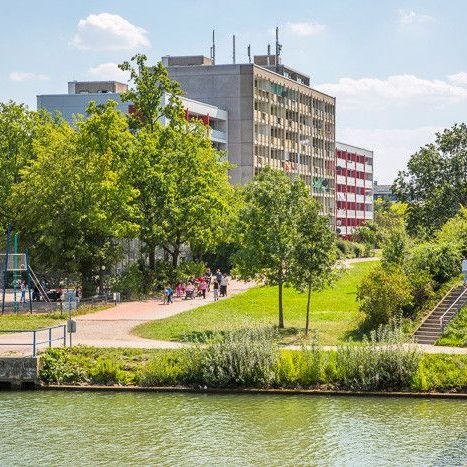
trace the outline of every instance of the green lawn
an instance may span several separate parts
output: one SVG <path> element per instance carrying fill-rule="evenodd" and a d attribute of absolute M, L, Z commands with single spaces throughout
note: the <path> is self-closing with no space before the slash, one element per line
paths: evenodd
<path fill-rule="evenodd" d="M 35 313 L 31 314 L 23 312 L 17 315 L 13 314 L 8 314 L 0 315 L 0 330 L 33 330 L 65 323 L 68 316 L 65 311 L 62 316 L 59 312 L 47 313 Z M 104 305 L 95 307 L 87 306 L 82 306 L 77 311 L 73 312 L 73 316 L 76 316 L 96 312 L 108 308 L 113 305 Z"/>
<path fill-rule="evenodd" d="M 277 324 L 277 287 L 256 287 L 246 292 L 166 319 L 154 321 L 136 327 L 132 333 L 142 337 L 156 339 L 182 341 L 192 341 L 204 333 L 218 332 L 228 329 L 245 326 L 248 321 L 260 322 L 273 325 Z M 362 277 L 375 265 L 374 261 L 355 264 L 342 275 L 332 287 L 316 293 L 312 296 L 311 319 L 311 328 L 318 329 L 320 344 L 331 345 L 346 338 L 348 334 L 357 329 L 361 317 L 355 297 L 357 287 Z M 306 296 L 289 287 L 284 294 L 284 308 L 285 324 L 290 335 L 289 339 L 296 337 L 304 327 L 306 307 Z"/>
<path fill-rule="evenodd" d="M 460 347 L 467 347 L 467 307 L 464 307 L 453 320 L 449 323 L 440 339 L 437 340 L 436 345 L 442 345 Z"/>

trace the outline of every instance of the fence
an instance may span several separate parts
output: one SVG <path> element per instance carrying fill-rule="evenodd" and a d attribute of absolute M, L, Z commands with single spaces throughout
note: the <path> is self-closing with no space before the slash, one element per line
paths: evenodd
<path fill-rule="evenodd" d="M 47 301 L 37 301 L 33 302 L 32 311 L 36 313 L 55 313 L 57 312 L 64 316 L 70 309 L 74 312 L 85 306 L 95 307 L 109 304 L 110 303 L 116 303 L 113 294 L 106 294 L 80 300 L 75 302 L 59 301 L 45 302 Z M 16 310 L 13 303 L 5 303 L 5 313 L 29 313 L 29 304 L 27 303 L 22 307 Z"/>
<path fill-rule="evenodd" d="M 15 342 L 6 342 L 0 341 L 0 345 L 13 347 L 20 346 L 32 346 L 32 356 L 36 356 L 39 345 L 48 344 L 48 347 L 52 347 L 52 342 L 62 341 L 64 346 L 66 346 L 66 334 L 67 330 L 66 325 L 57 325 L 54 326 L 32 330 L 0 330 L 0 334 L 19 334 L 24 335 L 30 333 L 32 338 L 31 340 L 26 339 L 26 343 L 23 340 Z M 42 337 L 41 333 L 45 333 L 47 337 L 43 340 L 40 340 Z M 56 329 L 59 330 L 54 338 L 53 331 Z"/>

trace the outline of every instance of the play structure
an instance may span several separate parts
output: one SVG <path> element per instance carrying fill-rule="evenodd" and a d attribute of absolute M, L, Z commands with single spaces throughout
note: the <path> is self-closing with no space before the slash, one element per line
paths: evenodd
<path fill-rule="evenodd" d="M 50 300 L 43 286 L 35 274 L 30 265 L 29 254 L 27 250 L 24 252 L 19 252 L 19 233 L 13 233 L 10 225 L 8 225 L 6 236 L 6 241 L 5 252 L 0 253 L 0 265 L 2 273 L 2 315 L 5 311 L 5 309 L 11 302 L 14 313 L 17 313 L 28 306 L 30 312 L 32 312 L 33 304 L 33 299 L 31 287 L 33 287 L 36 295 L 35 299 L 49 302 Z"/>

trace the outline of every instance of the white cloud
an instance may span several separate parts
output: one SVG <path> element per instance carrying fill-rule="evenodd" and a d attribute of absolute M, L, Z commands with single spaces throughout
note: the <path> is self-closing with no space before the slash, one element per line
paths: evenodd
<path fill-rule="evenodd" d="M 346 143 L 369 149 L 374 151 L 375 168 L 374 179 L 381 183 L 392 183 L 397 175 L 399 170 L 404 170 L 411 155 L 424 145 L 434 141 L 435 137 L 435 133 L 444 130 L 441 127 L 429 126 L 405 129 L 398 128 L 386 129 L 350 128 L 350 127 L 338 129 L 337 140 Z"/>
<path fill-rule="evenodd" d="M 79 49 L 88 50 L 92 49 L 97 50 L 128 50 L 135 49 L 139 47 L 150 47 L 150 42 L 147 36 L 147 31 L 140 27 L 134 25 L 124 18 L 118 15 L 107 13 L 91 14 L 85 19 L 81 19 L 78 24 L 77 31 L 71 40 L 71 44 Z"/>
<path fill-rule="evenodd" d="M 116 63 L 108 62 L 110 63 L 103 63 L 89 69 L 87 75 L 92 78 L 99 80 L 113 80 L 117 81 L 124 82 L 128 81 L 130 76 L 129 72 L 123 71 L 119 69 Z"/>
<path fill-rule="evenodd" d="M 442 80 L 430 80 L 419 78 L 413 75 L 394 75 L 385 79 L 365 78 L 358 79 L 346 78 L 339 79 L 337 83 L 328 83 L 316 86 L 320 90 L 336 97 L 340 109 L 351 109 L 360 108 L 369 110 L 376 109 L 380 110 L 397 107 L 403 108 L 418 104 L 436 106 L 443 106 L 467 101 L 467 89 Z"/>
<path fill-rule="evenodd" d="M 398 9 L 399 20 L 400 24 L 404 25 L 428 23 L 434 21 L 433 17 L 429 15 L 416 13 L 416 12 L 412 10 Z"/>
<path fill-rule="evenodd" d="M 309 36 L 318 34 L 324 31 L 326 27 L 325 25 L 314 22 L 288 22 L 286 26 L 287 30 L 296 35 L 301 36 Z"/>
<path fill-rule="evenodd" d="M 453 83 L 454 85 L 461 86 L 467 86 L 467 72 L 458 72 L 460 73 L 449 75 L 448 78 L 449 82 Z"/>
<path fill-rule="evenodd" d="M 47 75 L 43 74 L 38 74 L 29 72 L 25 72 L 15 71 L 16 72 L 11 72 L 9 75 L 10 80 L 18 82 L 31 81 L 42 81 L 50 79 Z"/>

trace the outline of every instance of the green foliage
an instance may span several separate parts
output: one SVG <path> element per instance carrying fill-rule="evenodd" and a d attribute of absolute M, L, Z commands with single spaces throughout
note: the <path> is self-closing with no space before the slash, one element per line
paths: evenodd
<path fill-rule="evenodd" d="M 290 270 L 291 282 L 297 290 L 307 291 L 308 295 L 306 313 L 305 336 L 309 330 L 311 293 L 324 288 L 333 278 L 333 268 L 336 260 L 335 247 L 335 235 L 330 226 L 329 220 L 320 214 L 318 206 L 311 197 L 303 202 L 303 206 L 297 218 L 297 240 L 293 248 Z"/>
<path fill-rule="evenodd" d="M 206 271 L 207 267 L 204 262 L 190 261 L 182 262 L 177 269 L 177 281 L 185 281 L 191 278 L 196 277 L 203 277 Z"/>
<path fill-rule="evenodd" d="M 404 228 L 396 228 L 388 232 L 384 241 L 383 248 L 382 264 L 389 267 L 394 266 L 403 266 L 409 247 L 409 238 Z"/>
<path fill-rule="evenodd" d="M 31 247 L 31 255 L 45 265 L 71 273 L 78 272 L 82 275 L 84 296 L 95 292 L 94 276 L 101 273 L 101 265 L 111 265 L 118 257 L 119 250 L 114 239 L 137 233 L 136 214 L 132 202 L 139 194 L 130 184 L 126 175 L 126 156 L 132 137 L 128 130 L 126 121 L 116 109 L 116 103 L 112 101 L 99 108 L 92 102 L 88 109 L 89 119 L 77 121 L 78 131 L 65 123 L 48 123 L 40 136 L 33 142 L 37 157 L 21 170 L 21 181 L 13 187 L 12 202 L 21 206 L 16 225 L 22 237 Z"/>
<path fill-rule="evenodd" d="M 70 352 L 65 348 L 51 348 L 42 356 L 42 366 L 39 375 L 42 380 L 50 384 L 55 384 L 78 383 L 86 381 L 87 377 L 87 368 L 83 363 L 82 359 Z"/>
<path fill-rule="evenodd" d="M 256 326 L 252 326 L 242 330 L 226 332 L 223 337 L 207 347 L 202 349 L 200 353 L 200 380 L 208 385 L 220 387 L 233 386 L 258 387 L 267 387 L 272 384 L 274 377 L 272 368 L 276 359 L 277 349 L 273 341 L 276 336 L 273 329 Z"/>
<path fill-rule="evenodd" d="M 335 243 L 336 247 L 336 253 L 339 259 L 368 257 L 372 256 L 372 245 L 341 239 L 337 239 Z"/>
<path fill-rule="evenodd" d="M 287 350 L 278 351 L 273 341 L 275 334 L 271 329 L 257 329 L 243 331 L 216 341 L 215 348 L 203 346 L 174 350 L 109 349 L 77 346 L 73 348 L 49 349 L 43 354 L 43 366 L 40 373 L 41 380 L 49 384 L 75 384 L 86 383 L 155 386 L 172 386 L 183 385 L 221 387 L 275 387 L 298 388 L 319 387 L 358 390 L 418 390 L 465 391 L 467 387 L 467 357 L 463 355 L 421 355 L 415 350 L 406 348 L 400 331 L 385 329 L 373 334 L 363 345 L 352 345 L 340 346 L 337 352 L 320 350 L 315 344 L 297 351 Z"/>
<path fill-rule="evenodd" d="M 377 265 L 371 271 L 362 281 L 358 287 L 357 298 L 360 303 L 360 309 L 365 315 L 364 328 L 374 329 L 382 324 L 387 324 L 394 320 L 401 320 L 403 313 L 403 309 L 412 304 L 411 285 L 407 277 L 401 269 L 397 267 L 386 268 L 381 265 Z"/>
<path fill-rule="evenodd" d="M 464 122 L 436 134 L 435 142 L 423 147 L 411 157 L 407 165 L 407 170 L 400 172 L 394 184 L 393 189 L 399 200 L 403 201 L 408 204 L 408 228 L 411 233 L 416 233 L 422 230 L 433 232 L 459 211 L 460 207 L 467 205 L 467 126 Z"/>
<path fill-rule="evenodd" d="M 140 384 L 144 386 L 159 386 L 168 385 L 173 386 L 183 384 L 188 384 L 196 382 L 196 376 L 190 376 L 198 374 L 196 359 L 193 358 L 193 352 L 183 351 L 170 351 L 156 354 L 142 370 L 138 377 Z"/>
<path fill-rule="evenodd" d="M 101 384 L 129 384 L 132 380 L 132 375 L 124 371 L 120 363 L 112 359 L 100 356 L 90 370 L 89 373 L 90 380 L 94 383 Z"/>
<path fill-rule="evenodd" d="M 409 387 L 418 368 L 421 355 L 415 348 L 410 349 L 405 346 L 406 338 L 400 329 L 392 329 L 387 326 L 381 326 L 376 330 L 371 331 L 369 337 L 365 337 L 361 345 L 344 344 L 338 347 L 337 360 L 337 376 L 340 383 L 346 388 L 356 390 L 391 390 Z"/>
<path fill-rule="evenodd" d="M 437 340 L 436 345 L 443 345 L 461 347 L 467 347 L 467 307 L 464 307 L 453 319 L 444 330 L 443 335 Z"/>
<path fill-rule="evenodd" d="M 46 115 L 27 110 L 26 106 L 9 101 L 8 103 L 0 103 L 0 171 L 1 175 L 0 192 L 0 227 L 3 232 L 8 222 L 11 222 L 15 217 L 16 212 L 22 209 L 14 203 L 11 203 L 11 193 L 14 185 L 20 181 L 21 177 L 21 169 L 30 163 L 31 160 L 35 157 L 33 145 L 34 138 L 40 133 L 41 127 L 47 120 Z"/>
<path fill-rule="evenodd" d="M 459 355 L 425 354 L 421 359 L 419 367 L 413 378 L 411 387 L 416 390 L 427 391 L 453 391 L 465 392 L 467 389 L 467 360 L 465 356 Z"/>
<path fill-rule="evenodd" d="M 436 239 L 439 243 L 452 246 L 450 247 L 458 250 L 461 258 L 467 258 L 467 207 L 462 206 L 456 216 L 455 216 L 446 222 L 436 234 Z"/>
<path fill-rule="evenodd" d="M 171 80 L 168 75 L 168 71 L 160 61 L 155 66 L 147 66 L 147 57 L 143 54 L 137 54 L 131 58 L 131 63 L 126 61 L 118 66 L 121 70 L 130 72 L 131 85 L 128 90 L 120 95 L 122 102 L 131 101 L 135 107 L 135 112 L 129 116 L 132 128 L 147 128 L 152 133 L 160 124 L 160 119 L 165 118 L 169 120 L 169 124 L 176 125 L 183 117 L 183 107 L 180 97 L 183 93 L 178 82 Z M 165 97 L 169 98 L 166 105 L 164 101 Z"/>
<path fill-rule="evenodd" d="M 455 244 L 445 243 L 424 243 L 413 247 L 407 256 L 406 265 L 406 271 L 413 273 L 421 273 L 425 272 L 434 282 L 437 287 L 447 282 L 453 278 L 459 275 L 460 267 L 461 257 Z"/>
<path fill-rule="evenodd" d="M 279 329 L 284 327 L 282 292 L 283 285 L 291 282 L 291 267 L 294 257 L 294 251 L 300 239 L 297 232 L 298 217 L 309 196 L 306 186 L 301 179 L 290 179 L 284 172 L 265 167 L 246 187 L 244 194 L 245 202 L 239 213 L 238 231 L 238 241 L 240 248 L 234 258 L 235 270 L 242 279 L 255 279 L 262 278 L 269 284 L 278 285 L 279 289 L 278 309 L 279 307 Z"/>

